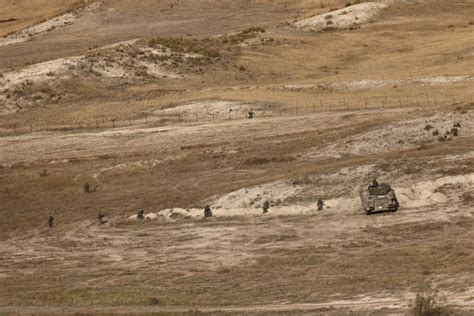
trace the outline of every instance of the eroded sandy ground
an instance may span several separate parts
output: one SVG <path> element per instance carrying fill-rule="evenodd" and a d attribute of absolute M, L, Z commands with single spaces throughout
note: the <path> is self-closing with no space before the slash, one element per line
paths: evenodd
<path fill-rule="evenodd" d="M 470 92 L 473 83 L 470 3 L 461 0 L 451 7 L 442 1 L 383 1 L 346 4 L 339 0 L 309 5 L 307 1 L 199 1 L 139 1 L 93 1 L 0 39 L 0 211 L 0 314 L 234 314 L 405 315 L 422 287 L 430 286 L 438 290 L 446 305 L 468 316 L 474 312 L 474 109 Z M 358 195 L 374 177 L 393 186 L 401 206 L 398 212 L 364 215 Z M 26 131 L 29 126 L 51 123 L 44 131 Z M 214 217 L 203 219 L 203 207 L 211 204 Z M 106 214 L 107 224 L 97 225 L 98 212 Z M 55 215 L 54 227 L 49 229 L 46 222 L 49 215 Z M 270 201 L 269 214 L 261 214 L 264 201 Z M 318 197 L 326 202 L 322 211 L 316 210 Z M 181 40 L 171 41 L 158 37 L 176 35 Z M 247 111 L 255 111 L 256 119 L 246 119 Z M 137 211 L 144 210 L 145 220 L 137 220 Z"/>
<path fill-rule="evenodd" d="M 128 208 L 106 209 L 109 223 L 98 227 L 92 215 L 74 214 L 74 223 L 59 213 L 57 227 L 50 230 L 40 222 L 32 222 L 34 229 L 1 242 L 2 261 L 1 280 L 10 288 L 21 279 L 22 296 L 0 293 L 7 304 L 35 305 L 31 286 L 48 296 L 37 299 L 91 305 L 81 311 L 106 312 L 112 309 L 93 307 L 103 301 L 85 294 L 85 289 L 95 289 L 114 304 L 118 298 L 125 305 L 148 305 L 155 296 L 165 307 L 124 307 L 124 311 L 143 313 L 154 311 L 174 313 L 187 312 L 195 305 L 203 312 L 247 312 L 322 311 L 335 314 L 352 311 L 358 313 L 377 310 L 403 314 L 416 291 L 413 282 L 401 281 L 398 275 L 410 276 L 421 283 L 430 279 L 437 284 L 451 305 L 466 310 L 472 309 L 472 271 L 468 262 L 472 256 L 472 230 L 473 214 L 472 194 L 474 187 L 472 109 L 460 111 L 439 110 L 435 113 L 397 109 L 392 111 L 328 112 L 307 116 L 262 118 L 196 125 L 181 124 L 163 127 L 144 126 L 69 134 L 54 132 L 1 138 L 3 171 L 20 164 L 30 170 L 52 169 L 49 177 L 73 164 L 97 166 L 71 176 L 78 185 L 87 178 L 100 187 L 94 195 L 100 200 L 117 176 L 144 172 L 151 175 L 170 166 L 172 161 L 225 157 L 231 162 L 251 147 L 270 143 L 303 142 L 303 146 L 286 152 L 289 161 L 274 162 L 250 158 L 236 169 L 237 174 L 252 173 L 253 163 L 275 165 L 258 171 L 269 177 L 279 168 L 277 179 L 205 197 L 193 207 L 183 200 L 167 208 L 152 203 L 146 206 L 146 221 L 137 221 Z M 361 210 L 357 192 L 374 176 L 391 183 L 398 195 L 401 205 L 399 212 L 366 216 Z M 449 140 L 440 141 L 432 133 L 435 128 L 444 132 L 458 122 L 460 126 L 458 136 L 448 135 Z M 331 139 L 330 150 L 323 143 L 313 148 L 303 141 L 314 134 Z M 63 276 L 73 280 L 74 287 L 64 291 L 42 287 L 57 283 Z M 443 266 L 435 254 L 442 250 L 446 255 L 457 257 L 455 266 Z M 208 203 L 214 208 L 214 218 L 202 219 L 202 206 Z M 102 155 L 118 155 L 120 162 L 99 162 Z M 142 281 L 140 291 L 128 292 L 127 283 Z M 264 200 L 271 200 L 270 214 L 262 215 L 261 207 Z M 218 285 L 225 281 L 237 284 L 223 293 Z M 316 201 L 319 196 L 327 202 L 323 211 L 317 211 Z M 283 303 L 277 299 L 284 292 L 296 298 Z M 181 302 L 197 289 L 201 288 L 186 307 Z M 421 251 L 432 251 L 425 259 L 416 256 Z M 59 313 L 55 308 L 45 308 L 43 313 Z M 290 131 L 296 120 L 301 129 Z M 380 139 L 388 139 L 384 146 L 378 146 Z M 219 177 L 220 170 L 205 178 Z M 147 152 L 147 159 L 140 158 L 141 152 Z M 273 154 L 268 149 L 264 151 L 270 159 Z M 424 130 L 427 124 L 434 126 L 430 131 Z M 10 178 L 15 173 L 7 172 L 4 177 Z M 377 116 L 378 124 L 369 124 Z M 406 152 L 394 157 L 393 152 Z M 118 293 L 112 288 L 126 289 Z M 425 234 L 435 234 L 426 240 Z M 368 265 L 362 271 L 359 264 Z M 323 168 L 309 169 L 321 164 Z M 331 305 L 336 311 L 326 310 Z M 377 270 L 385 271 L 381 277 Z M 385 135 L 388 126 L 391 134 Z"/>
<path fill-rule="evenodd" d="M 362 24 L 366 23 L 376 16 L 382 10 L 388 7 L 388 5 L 384 3 L 368 2 L 354 5 L 327 13 L 319 15 L 296 22 L 294 26 L 307 30 L 322 31 L 334 29 L 354 28 L 358 27 Z"/>

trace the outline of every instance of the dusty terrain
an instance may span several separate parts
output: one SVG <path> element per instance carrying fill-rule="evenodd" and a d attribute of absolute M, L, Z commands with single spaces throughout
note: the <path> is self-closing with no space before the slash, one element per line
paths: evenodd
<path fill-rule="evenodd" d="M 190 0 L 42 1 L 5 0 L 0 15 L 0 236 L 0 314 L 73 315 L 231 314 L 406 315 L 412 308 L 416 294 L 429 286 L 439 292 L 440 304 L 454 315 L 474 314 L 474 120 L 474 7 L 471 0 L 391 1 L 284 0 L 234 1 Z M 364 215 L 358 193 L 375 177 L 394 186 L 401 206 L 398 212 Z M 211 204 L 214 217 L 203 219 L 203 207 Z M 106 213 L 107 224 L 97 225 L 97 213 Z M 261 214 L 265 200 L 272 203 L 268 214 Z M 317 211 L 318 197 L 326 201 L 323 210 Z M 54 228 L 48 228 L 47 217 L 54 215 Z M 144 209 L 146 220 L 140 221 L 135 214 Z M 248 110 L 256 113 L 254 120 L 246 117 Z"/>

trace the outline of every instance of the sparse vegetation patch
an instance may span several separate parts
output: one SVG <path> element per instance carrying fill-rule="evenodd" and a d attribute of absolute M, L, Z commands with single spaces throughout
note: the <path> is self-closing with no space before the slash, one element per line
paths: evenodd
<path fill-rule="evenodd" d="M 159 45 L 167 48 L 174 52 L 179 53 L 191 53 L 200 55 L 205 58 L 216 58 L 220 56 L 220 52 L 216 49 L 218 44 L 215 40 L 207 38 L 203 40 L 193 40 L 182 38 L 166 38 L 158 37 L 160 38 L 155 38 L 148 41 L 148 46 L 154 48 Z"/>
<path fill-rule="evenodd" d="M 410 315 L 413 316 L 445 316 L 454 315 L 450 309 L 445 306 L 446 304 L 445 299 L 439 296 L 434 290 L 428 289 L 417 293 Z"/>

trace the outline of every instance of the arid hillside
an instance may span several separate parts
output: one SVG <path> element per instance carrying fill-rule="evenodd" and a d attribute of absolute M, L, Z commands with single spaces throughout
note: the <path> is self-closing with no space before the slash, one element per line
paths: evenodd
<path fill-rule="evenodd" d="M 474 6 L 471 0 L 366 1 L 344 0 L 156 0 L 48 1 L 2 0 L 0 11 L 0 284 L 0 314 L 53 315 L 187 314 L 336 315 L 471 315 L 474 311 L 474 99 Z M 400 206 L 397 211 L 366 215 L 359 196 L 375 178 L 392 186 Z M 214 216 L 205 219 L 203 210 L 208 204 Z"/>

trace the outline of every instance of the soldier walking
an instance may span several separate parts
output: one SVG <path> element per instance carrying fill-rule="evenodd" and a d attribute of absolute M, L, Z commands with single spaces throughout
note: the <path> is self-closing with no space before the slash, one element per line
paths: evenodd
<path fill-rule="evenodd" d="M 54 221 L 54 217 L 53 216 L 49 216 L 48 219 L 48 224 L 49 228 L 52 228 L 53 226 Z"/>
<path fill-rule="evenodd" d="M 145 219 L 144 210 L 140 210 L 137 215 L 137 219 L 142 220 L 144 220 Z"/>
<path fill-rule="evenodd" d="M 269 213 L 268 212 L 268 211 L 270 207 L 270 203 L 267 199 L 263 204 L 262 208 L 263 212 L 263 214 Z"/>
<path fill-rule="evenodd" d="M 107 221 L 105 219 L 105 214 L 104 214 L 100 212 L 98 214 L 98 224 L 101 225 L 105 224 Z"/>
<path fill-rule="evenodd" d="M 318 198 L 317 203 L 317 209 L 318 211 L 322 211 L 324 206 L 324 201 L 320 198 Z"/>
<path fill-rule="evenodd" d="M 212 217 L 213 213 L 212 215 L 212 211 L 210 205 L 206 205 L 204 209 L 204 218 Z"/>

